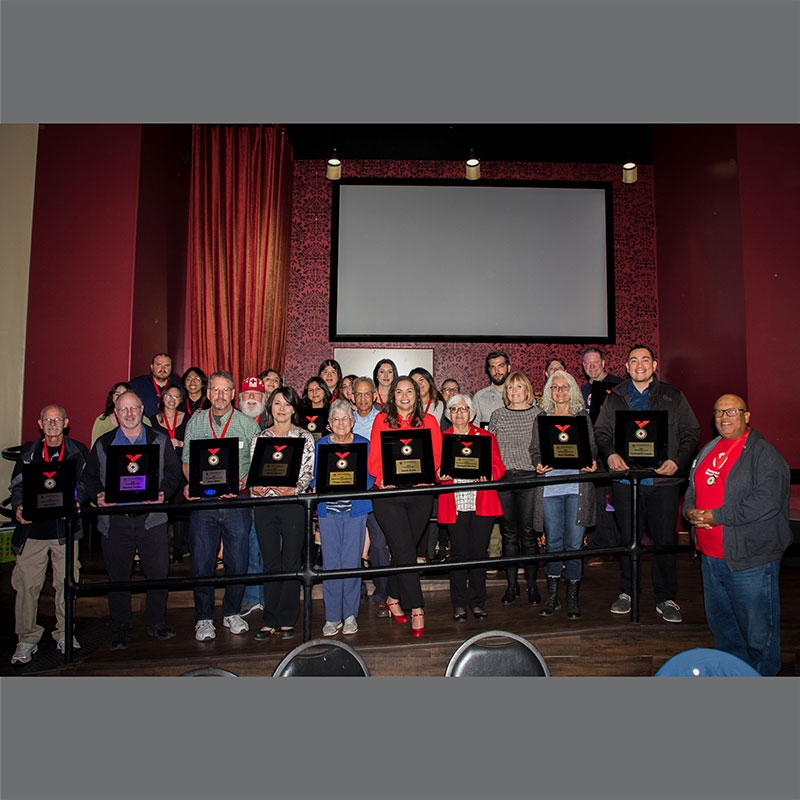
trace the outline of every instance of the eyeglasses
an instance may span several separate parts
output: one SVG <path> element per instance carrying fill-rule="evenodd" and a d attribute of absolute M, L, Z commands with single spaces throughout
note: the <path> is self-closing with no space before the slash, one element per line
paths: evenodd
<path fill-rule="evenodd" d="M 342 423 L 346 423 L 350 422 L 350 417 L 332 417 L 328 420 L 332 423 L 340 424 Z"/>
<path fill-rule="evenodd" d="M 140 411 L 144 406 L 133 406 L 131 407 L 122 407 L 117 409 L 118 412 L 124 414 L 134 414 Z"/>
<path fill-rule="evenodd" d="M 470 412 L 471 408 L 464 406 L 457 406 L 455 407 L 451 407 L 450 410 L 451 414 L 456 413 L 466 413 Z"/>
<path fill-rule="evenodd" d="M 727 408 L 725 409 L 714 409 L 713 414 L 714 418 L 721 418 L 722 416 L 735 417 L 740 413 L 747 413 L 746 409 L 734 408 Z"/>
<path fill-rule="evenodd" d="M 565 386 L 557 385 L 552 385 L 551 388 L 552 391 L 569 391 L 570 386 L 564 385 Z"/>
<path fill-rule="evenodd" d="M 179 401 L 183 398 L 182 397 L 181 395 L 171 394 L 165 394 L 164 397 L 165 400 L 170 400 Z"/>
<path fill-rule="evenodd" d="M 445 394 L 454 394 L 459 392 L 459 389 L 456 387 L 446 387 L 442 389 L 442 393 Z"/>
<path fill-rule="evenodd" d="M 64 422 L 64 418 L 58 417 L 53 418 L 49 417 L 41 420 L 42 423 L 46 425 L 51 424 L 59 424 Z"/>

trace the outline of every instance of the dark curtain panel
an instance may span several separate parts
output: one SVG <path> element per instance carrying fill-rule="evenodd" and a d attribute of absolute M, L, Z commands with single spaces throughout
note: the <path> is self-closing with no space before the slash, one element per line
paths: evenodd
<path fill-rule="evenodd" d="M 237 382 L 270 366 L 283 370 L 285 356 L 286 312 L 290 264 L 292 152 L 285 130 L 279 126 L 193 126 L 187 286 L 192 361 L 209 373 L 217 369 L 229 369 Z"/>

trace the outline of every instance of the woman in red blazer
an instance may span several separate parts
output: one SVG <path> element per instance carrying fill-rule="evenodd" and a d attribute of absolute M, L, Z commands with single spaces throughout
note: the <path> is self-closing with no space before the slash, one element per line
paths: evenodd
<path fill-rule="evenodd" d="M 501 516 L 503 512 L 497 492 L 491 489 L 482 490 L 473 489 L 439 495 L 438 516 L 439 525 L 449 525 L 451 541 L 451 562 L 467 561 L 486 558 L 491 531 L 497 516 Z M 463 570 L 450 570 L 450 593 L 456 621 L 466 621 L 468 606 L 476 619 L 484 619 L 488 616 L 485 609 L 486 595 L 486 567 Z M 464 436 L 489 436 L 491 440 L 492 480 L 500 480 L 506 472 L 494 434 L 471 424 L 476 413 L 469 395 L 455 394 L 448 402 L 444 413 L 452 422 L 452 429 L 445 435 L 454 434 Z M 465 479 L 453 479 L 447 475 L 441 475 L 441 482 L 474 483 Z"/>

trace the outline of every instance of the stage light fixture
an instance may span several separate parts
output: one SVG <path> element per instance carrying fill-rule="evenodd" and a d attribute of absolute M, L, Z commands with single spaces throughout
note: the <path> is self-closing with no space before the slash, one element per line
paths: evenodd
<path fill-rule="evenodd" d="M 633 161 L 628 161 L 622 165 L 622 182 L 625 184 L 633 184 L 637 182 L 638 176 L 637 166 Z"/>
<path fill-rule="evenodd" d="M 328 159 L 326 163 L 326 178 L 333 181 L 339 180 L 341 177 L 342 161 L 338 156 L 336 148 L 333 148 L 332 154 Z"/>
<path fill-rule="evenodd" d="M 466 179 L 472 181 L 480 179 L 480 162 L 479 158 L 475 156 L 474 152 L 470 150 L 470 154 L 465 163 L 465 169 Z"/>

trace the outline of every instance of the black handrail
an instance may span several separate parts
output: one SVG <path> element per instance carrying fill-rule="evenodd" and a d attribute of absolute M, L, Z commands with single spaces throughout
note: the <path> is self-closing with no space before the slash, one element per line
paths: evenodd
<path fill-rule="evenodd" d="M 252 585 L 295 578 L 303 585 L 304 619 L 303 642 L 311 640 L 312 610 L 311 596 L 314 585 L 326 579 L 353 577 L 370 578 L 374 576 L 411 572 L 432 573 L 449 571 L 456 567 L 453 562 L 445 563 L 330 570 L 315 570 L 312 565 L 313 521 L 315 509 L 319 502 L 331 502 L 336 500 L 375 499 L 376 490 L 355 492 L 341 492 L 322 495 L 310 493 L 286 497 L 257 498 L 246 495 L 224 500 L 199 500 L 180 505 L 180 509 L 185 511 L 217 509 L 221 507 L 251 507 L 287 503 L 302 504 L 305 512 L 306 540 L 304 563 L 297 572 L 261 573 L 198 577 L 171 577 L 166 579 L 95 583 L 80 583 L 73 580 L 75 555 L 74 534 L 71 529 L 66 541 L 65 612 L 65 629 L 71 631 L 74 625 L 75 600 L 80 596 L 96 596 L 122 590 L 139 593 L 154 589 L 180 591 L 202 586 L 220 587 L 229 584 Z M 625 472 L 586 473 L 564 476 L 538 476 L 529 478 L 481 483 L 479 489 L 510 490 L 563 483 L 604 482 L 626 479 L 630 481 L 632 508 L 632 529 L 629 543 L 621 546 L 593 549 L 593 555 L 617 554 L 630 558 L 632 575 L 631 622 L 639 622 L 639 582 L 642 555 L 649 552 L 691 552 L 693 548 L 687 545 L 647 546 L 642 544 L 638 513 L 640 484 L 644 478 L 659 477 L 653 470 L 630 470 Z M 490 567 L 504 567 L 527 564 L 536 561 L 565 560 L 585 557 L 585 550 L 577 550 L 504 557 L 458 562 L 457 568 Z M 107 515 L 153 513 L 175 510 L 176 505 L 130 504 L 121 506 L 76 508 L 75 515 L 88 519 Z M 464 484 L 442 485 L 380 490 L 380 497 L 403 496 L 417 494 L 435 495 L 464 490 Z M 65 663 L 70 664 L 73 659 L 72 637 L 68 635 L 65 639 Z"/>

